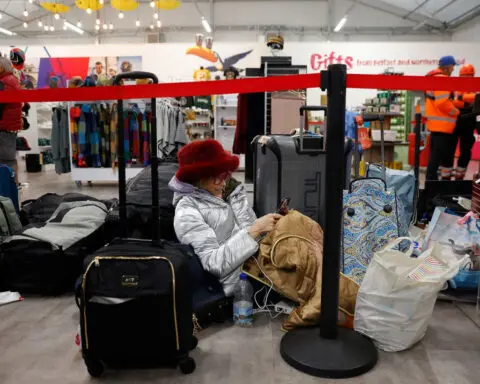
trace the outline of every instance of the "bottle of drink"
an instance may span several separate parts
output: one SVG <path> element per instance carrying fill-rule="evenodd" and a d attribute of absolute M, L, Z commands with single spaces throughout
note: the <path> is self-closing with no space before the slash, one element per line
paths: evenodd
<path fill-rule="evenodd" d="M 247 275 L 241 272 L 239 280 L 236 285 L 234 291 L 233 316 L 234 323 L 239 326 L 246 327 L 252 326 L 253 322 L 253 288 L 247 278 Z"/>

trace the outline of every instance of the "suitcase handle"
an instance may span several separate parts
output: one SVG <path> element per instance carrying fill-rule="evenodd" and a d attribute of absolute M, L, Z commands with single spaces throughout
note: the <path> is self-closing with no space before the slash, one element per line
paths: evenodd
<path fill-rule="evenodd" d="M 159 221 L 160 211 L 159 207 L 158 172 L 158 151 L 156 103 L 156 98 L 151 97 L 151 107 L 152 113 L 151 117 L 150 148 L 151 181 L 152 197 L 152 239 L 153 243 L 158 243 L 160 238 L 159 229 Z M 118 161 L 119 189 L 119 216 L 123 231 L 123 235 L 126 237 L 127 216 L 126 203 L 126 170 L 125 159 L 124 138 L 123 100 L 119 99 L 117 105 L 118 122 L 117 127 L 118 142 L 119 144 L 117 149 Z M 152 73 L 141 71 L 134 71 L 132 72 L 122 73 L 116 76 L 113 85 L 120 85 L 122 79 L 150 79 L 157 85 L 158 79 L 156 75 Z"/>
<path fill-rule="evenodd" d="M 131 72 L 121 73 L 115 76 L 113 83 L 113 85 L 119 85 L 121 80 L 126 79 L 136 80 L 137 79 L 150 79 L 154 82 L 152 83 L 158 84 L 158 79 L 156 75 L 152 73 L 148 72 L 140 71 L 135 71 Z"/>
<path fill-rule="evenodd" d="M 109 244 L 109 245 L 122 244 L 152 244 L 152 240 L 150 239 L 127 238 L 114 238 Z M 157 240 L 154 244 L 159 247 L 162 248 L 164 247 L 165 241 L 161 240 Z"/>
<path fill-rule="evenodd" d="M 327 111 L 329 109 L 325 106 L 301 106 L 300 109 L 300 115 L 301 117 L 305 116 L 303 127 L 301 126 L 299 132 L 299 147 L 300 145 L 299 152 L 301 154 L 310 154 L 310 155 L 314 154 L 325 153 L 324 148 L 316 150 L 312 149 L 306 150 L 304 148 L 304 131 L 308 126 L 308 114 L 303 113 L 306 111 L 324 111 L 325 117 L 327 116 Z"/>

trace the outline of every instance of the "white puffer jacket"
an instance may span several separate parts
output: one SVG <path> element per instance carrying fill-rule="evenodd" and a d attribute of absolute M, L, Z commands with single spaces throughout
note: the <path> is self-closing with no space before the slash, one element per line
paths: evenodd
<path fill-rule="evenodd" d="M 249 205 L 242 185 L 237 186 L 225 201 L 191 185 L 181 182 L 175 177 L 170 181 L 169 186 L 174 192 L 174 198 L 173 203 L 175 207 L 174 229 L 179 240 L 182 244 L 191 245 L 198 256 L 205 270 L 219 277 L 226 295 L 229 296 L 233 294 L 234 287 L 239 277 L 241 265 L 258 250 L 258 243 L 247 233 L 248 229 L 257 218 Z"/>

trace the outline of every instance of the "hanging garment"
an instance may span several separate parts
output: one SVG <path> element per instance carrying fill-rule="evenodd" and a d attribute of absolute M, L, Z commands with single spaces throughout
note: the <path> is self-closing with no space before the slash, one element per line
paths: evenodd
<path fill-rule="evenodd" d="M 117 103 L 113 103 L 111 107 L 110 116 L 111 116 L 110 123 L 110 153 L 112 170 L 116 167 L 118 159 L 117 160 L 118 140 L 118 135 L 117 131 L 118 121 Z"/>
<path fill-rule="evenodd" d="M 78 142 L 77 166 L 78 167 L 88 167 L 87 160 L 88 151 L 87 140 L 88 136 L 87 135 L 87 116 L 84 110 L 85 105 L 82 105 L 79 119 L 77 128 Z"/>
<path fill-rule="evenodd" d="M 149 125 L 151 128 L 151 112 L 149 115 L 145 113 L 138 117 L 141 121 L 141 126 L 142 148 L 142 162 L 144 166 L 148 165 L 150 161 L 149 154 L 150 156 L 150 146 Z M 147 117 L 148 115 L 148 119 L 147 121 Z"/>
<path fill-rule="evenodd" d="M 91 115 L 89 121 L 91 125 L 88 126 L 89 132 L 90 156 L 90 166 L 98 168 L 102 166 L 101 162 L 100 149 L 100 137 L 98 128 L 97 124 L 98 118 L 98 109 L 96 105 L 91 105 Z"/>
<path fill-rule="evenodd" d="M 237 117 L 237 124 L 233 146 L 233 154 L 245 154 L 247 146 L 247 130 L 248 108 L 248 102 L 246 94 L 239 94 L 238 98 Z"/>
<path fill-rule="evenodd" d="M 130 119 L 129 123 L 130 127 L 131 147 L 132 161 L 136 163 L 140 158 L 140 128 L 138 122 L 138 116 L 142 114 L 138 108 L 134 107 L 130 113 Z"/>
<path fill-rule="evenodd" d="M 57 174 L 67 173 L 71 172 L 70 151 L 70 140 L 67 110 L 64 108 L 54 108 L 52 115 L 52 123 L 51 142 L 53 162 L 55 165 L 55 170 Z"/>
<path fill-rule="evenodd" d="M 81 115 L 81 111 L 79 107 L 70 107 L 70 132 L 71 138 L 72 156 L 72 160 L 73 164 L 77 165 L 78 157 L 79 153 L 78 142 L 78 135 L 79 127 L 78 127 L 80 115 Z"/>

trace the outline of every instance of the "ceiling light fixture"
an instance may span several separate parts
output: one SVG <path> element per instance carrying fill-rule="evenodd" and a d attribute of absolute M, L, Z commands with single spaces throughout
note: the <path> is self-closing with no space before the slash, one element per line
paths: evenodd
<path fill-rule="evenodd" d="M 124 13 L 123 12 L 119 12 L 118 17 L 119 19 L 123 19 L 124 17 Z"/>
<path fill-rule="evenodd" d="M 28 28 L 28 23 L 26 22 L 24 22 L 23 25 L 24 28 Z"/>
<path fill-rule="evenodd" d="M 28 0 L 30 4 L 33 4 L 34 0 Z"/>
<path fill-rule="evenodd" d="M 98 31 L 100 28 L 101 27 L 97 24 L 96 26 L 95 24 L 95 29 Z"/>
<path fill-rule="evenodd" d="M 202 20 L 202 24 L 204 28 L 207 33 L 211 33 L 212 31 L 212 29 L 208 21 L 205 17 L 202 17 L 201 22 Z"/>
<path fill-rule="evenodd" d="M 96 24 L 99 25 L 101 24 L 101 20 L 97 18 L 96 20 Z"/>
<path fill-rule="evenodd" d="M 104 0 L 99 0 L 99 4 L 102 5 L 104 4 Z"/>
<path fill-rule="evenodd" d="M 63 30 L 67 30 L 67 28 L 65 24 L 63 26 Z"/>
<path fill-rule="evenodd" d="M 37 24 L 39 26 L 37 27 L 42 27 L 43 25 L 43 23 L 40 19 Z"/>
<path fill-rule="evenodd" d="M 158 19 L 159 17 L 158 13 L 154 13 L 153 15 L 154 19 Z"/>
<path fill-rule="evenodd" d="M 28 17 L 29 13 L 26 8 L 25 8 L 23 12 L 23 16 L 26 17 Z"/>
<path fill-rule="evenodd" d="M 156 4 L 155 1 L 151 1 L 150 3 L 150 7 L 153 8 L 155 8 Z"/>
<path fill-rule="evenodd" d="M 135 23 L 136 27 L 140 27 L 141 24 L 139 19 L 137 19 Z"/>
<path fill-rule="evenodd" d="M 58 20 L 60 19 L 60 15 L 57 13 L 55 13 L 54 16 L 55 19 Z"/>
<path fill-rule="evenodd" d="M 109 29 L 112 30 L 114 29 L 114 27 L 113 23 L 110 23 L 109 25 Z"/>
<path fill-rule="evenodd" d="M 343 28 L 347 21 L 347 16 L 345 15 L 338 23 L 334 29 L 334 32 L 338 32 Z"/>
<path fill-rule="evenodd" d="M 108 25 L 104 23 L 103 25 L 103 29 L 106 30 L 108 29 Z"/>
<path fill-rule="evenodd" d="M 154 25 L 152 23 L 150 26 L 150 29 L 154 30 L 152 29 L 154 29 Z"/>
<path fill-rule="evenodd" d="M 55 27 L 52 25 L 53 26 L 49 26 L 51 27 L 49 28 L 51 32 L 55 31 Z"/>
<path fill-rule="evenodd" d="M 76 24 L 77 27 L 80 28 L 82 27 L 82 25 L 81 21 L 78 21 Z"/>
<path fill-rule="evenodd" d="M 2 33 L 6 35 L 12 36 L 16 34 L 15 33 L 11 31 L 4 28 L 0 27 L 0 33 Z"/>
<path fill-rule="evenodd" d="M 44 25 L 44 29 L 45 31 L 49 31 L 49 26 L 48 25 Z"/>
<path fill-rule="evenodd" d="M 157 20 L 157 27 L 160 28 L 161 28 L 162 24 L 160 20 Z"/>
<path fill-rule="evenodd" d="M 92 14 L 92 9 L 91 8 L 87 8 L 86 10 L 87 14 Z"/>

